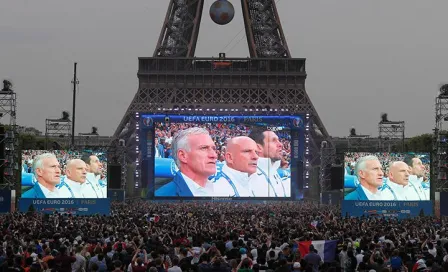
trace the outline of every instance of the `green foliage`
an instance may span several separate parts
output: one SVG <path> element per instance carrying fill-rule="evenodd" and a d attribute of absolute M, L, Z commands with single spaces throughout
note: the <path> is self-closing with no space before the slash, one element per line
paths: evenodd
<path fill-rule="evenodd" d="M 407 139 L 405 142 L 405 151 L 410 152 L 430 152 L 432 151 L 433 139 L 433 134 L 423 134 Z"/>

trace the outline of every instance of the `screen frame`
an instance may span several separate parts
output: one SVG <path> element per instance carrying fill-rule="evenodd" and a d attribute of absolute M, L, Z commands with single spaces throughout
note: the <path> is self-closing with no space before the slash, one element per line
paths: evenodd
<path fill-rule="evenodd" d="M 176 199 L 195 200 L 258 200 L 284 201 L 299 200 L 303 198 L 304 171 L 305 135 L 305 120 L 304 115 L 299 114 L 295 115 L 281 115 L 277 116 L 261 115 L 225 115 L 221 114 L 211 115 L 201 115 L 175 114 L 163 115 L 149 114 L 141 113 L 138 121 L 140 144 L 139 164 L 141 165 L 141 183 L 147 190 L 146 194 L 147 198 L 157 200 L 172 200 Z M 165 123 L 169 122 L 176 123 L 215 123 L 238 124 L 244 124 L 250 126 L 255 126 L 261 123 L 266 124 L 289 126 L 291 138 L 291 197 L 187 197 L 167 197 L 155 196 L 154 159 L 155 150 L 154 141 L 155 136 L 154 123 Z"/>

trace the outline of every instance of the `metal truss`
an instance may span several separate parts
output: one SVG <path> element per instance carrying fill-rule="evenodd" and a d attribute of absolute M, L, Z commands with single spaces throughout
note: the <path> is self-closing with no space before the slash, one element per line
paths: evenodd
<path fill-rule="evenodd" d="M 0 175 L 3 175 L 3 184 L 0 184 L 0 188 L 16 189 L 17 181 L 19 170 L 19 165 L 18 148 L 19 144 L 16 121 L 16 114 L 17 106 L 16 93 L 5 86 L 0 92 L 0 121 L 3 126 L 2 132 L 5 132 L 0 135 L 0 142 L 3 149 L 4 147 L 4 157 L 0 157 Z"/>
<path fill-rule="evenodd" d="M 397 152 L 398 151 L 404 151 L 405 131 L 405 121 L 380 121 L 378 125 L 380 144 L 380 150 L 387 152 L 391 152 L 393 147 L 398 148 Z"/>
<path fill-rule="evenodd" d="M 68 148 L 70 144 L 71 138 L 71 131 L 72 121 L 68 119 L 64 119 L 60 118 L 61 119 L 46 119 L 45 143 L 46 149 L 61 149 Z M 49 144 L 51 140 L 51 145 Z"/>
<path fill-rule="evenodd" d="M 165 20 L 163 24 L 159 39 L 153 57 L 190 57 L 194 56 L 201 20 L 204 0 L 171 0 L 168 9 Z"/>
<path fill-rule="evenodd" d="M 326 141 L 322 141 L 321 143 L 320 158 L 320 174 L 319 172 L 320 177 L 319 178 L 320 192 L 324 192 L 332 190 L 331 189 L 331 166 L 335 163 L 336 159 L 336 150 L 332 142 Z"/>
<path fill-rule="evenodd" d="M 283 31 L 277 10 L 275 0 L 241 0 L 247 39 L 249 48 L 250 56 L 253 58 L 289 58 L 291 57 Z"/>
<path fill-rule="evenodd" d="M 291 57 L 282 28 L 275 2 L 275 0 L 241 0 L 242 7 L 247 39 L 250 55 L 253 58 L 287 58 Z M 153 55 L 155 57 L 194 57 L 202 15 L 204 0 L 171 0 L 169 5 L 156 48 Z"/>
<path fill-rule="evenodd" d="M 434 130 L 433 155 L 432 158 L 432 171 L 431 183 L 433 187 L 435 192 L 448 192 L 448 131 L 446 127 L 448 119 L 448 95 L 446 91 L 448 89 L 448 85 L 443 85 L 440 91 L 440 95 L 436 99 L 435 112 L 436 126 Z"/>

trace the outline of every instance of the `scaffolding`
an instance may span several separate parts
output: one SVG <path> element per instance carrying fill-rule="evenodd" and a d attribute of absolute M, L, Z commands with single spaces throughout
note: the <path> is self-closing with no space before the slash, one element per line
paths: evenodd
<path fill-rule="evenodd" d="M 69 118 L 61 118 L 59 119 L 46 119 L 45 143 L 46 149 L 61 149 L 68 148 L 70 144 L 71 136 L 71 129 L 72 123 Z"/>
<path fill-rule="evenodd" d="M 4 81 L 4 86 L 0 93 L 0 121 L 2 127 L 0 133 L 0 148 L 4 151 L 0 153 L 4 156 L 0 156 L 0 174 L 3 175 L 3 182 L 0 182 L 0 188 L 15 189 L 17 182 L 19 166 L 18 148 L 19 144 L 16 121 L 16 109 L 17 105 L 16 94 L 11 88 L 10 90 L 11 85 L 8 81 Z"/>
<path fill-rule="evenodd" d="M 331 173 L 331 168 L 336 161 L 336 150 L 334 146 L 331 142 L 323 141 L 321 142 L 320 159 L 320 171 L 319 175 L 320 193 L 330 191 L 331 189 L 332 178 Z"/>
<path fill-rule="evenodd" d="M 435 112 L 436 126 L 434 130 L 433 155 L 432 158 L 432 175 L 431 182 L 435 192 L 444 192 L 448 191 L 448 131 L 445 125 L 448 120 L 448 83 L 440 88 L 440 94 L 436 97 L 435 104 Z"/>
<path fill-rule="evenodd" d="M 404 151 L 405 135 L 405 121 L 387 121 L 383 120 L 379 122 L 378 126 L 380 143 L 379 149 L 384 152 L 389 152 L 396 151 L 394 152 Z"/>

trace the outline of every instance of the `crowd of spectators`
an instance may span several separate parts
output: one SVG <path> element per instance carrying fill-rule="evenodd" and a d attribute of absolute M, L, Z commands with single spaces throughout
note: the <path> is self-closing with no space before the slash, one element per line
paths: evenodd
<path fill-rule="evenodd" d="M 352 218 L 340 217 L 338 206 L 327 206 L 319 207 L 311 203 L 301 202 L 261 203 L 225 202 L 154 203 L 139 200 L 126 203 L 113 203 L 111 216 L 82 216 L 58 214 L 47 215 L 31 212 L 25 214 L 15 213 L 0 215 L 0 268 L 4 271 L 127 271 L 131 272 L 146 271 L 156 272 L 197 271 L 247 272 L 268 271 L 286 272 L 293 271 L 448 271 L 448 239 L 445 221 L 429 217 L 420 217 L 402 220 L 379 218 Z M 311 246 L 310 253 L 302 255 L 297 245 L 300 241 L 336 240 L 338 245 L 334 260 L 324 264 Z"/>
<path fill-rule="evenodd" d="M 239 124 L 211 123 L 198 124 L 194 123 L 155 123 L 155 137 L 159 138 L 159 143 L 163 145 L 165 150 L 165 157 L 168 158 L 172 156 L 171 149 L 172 138 L 178 131 L 197 126 L 202 127 L 207 129 L 216 145 L 218 154 L 218 161 L 224 161 L 226 141 L 231 138 L 238 136 L 248 136 L 252 127 Z M 284 131 L 276 131 L 276 133 L 283 145 L 284 151 L 283 158 L 286 162 L 290 163 L 291 144 L 290 146 L 291 137 L 288 131 L 282 130 Z"/>

